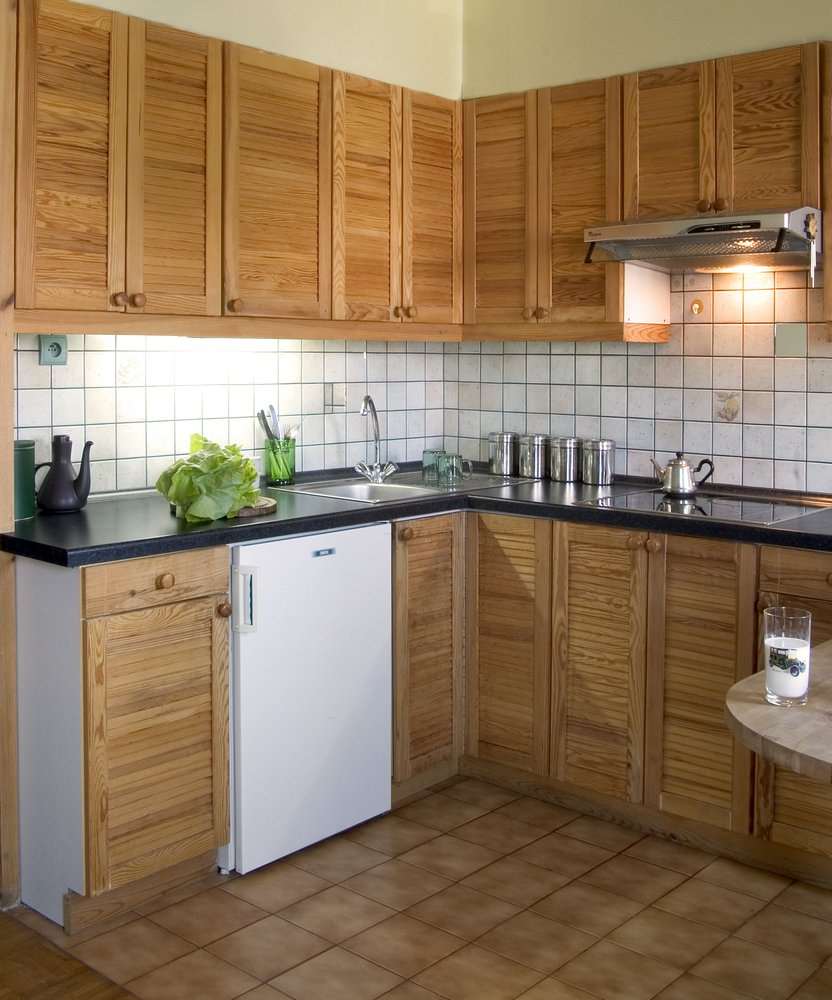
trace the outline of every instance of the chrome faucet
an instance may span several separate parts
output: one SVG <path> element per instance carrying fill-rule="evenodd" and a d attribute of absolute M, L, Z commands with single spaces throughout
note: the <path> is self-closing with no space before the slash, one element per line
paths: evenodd
<path fill-rule="evenodd" d="M 361 416 L 369 416 L 372 424 L 374 443 L 374 464 L 370 466 L 365 462 L 360 462 L 355 465 L 355 471 L 366 478 L 372 483 L 378 484 L 382 483 L 391 475 L 398 471 L 398 467 L 395 463 L 389 462 L 382 466 L 381 461 L 381 448 L 379 424 L 376 408 L 372 398 L 369 394 L 364 396 L 360 412 Z"/>

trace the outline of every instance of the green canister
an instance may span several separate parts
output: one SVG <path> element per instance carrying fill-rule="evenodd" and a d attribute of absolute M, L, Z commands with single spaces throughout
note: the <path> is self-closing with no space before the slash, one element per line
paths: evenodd
<path fill-rule="evenodd" d="M 33 517 L 35 513 L 35 441 L 24 439 L 14 441 L 14 514 L 15 520 L 26 519 Z"/>

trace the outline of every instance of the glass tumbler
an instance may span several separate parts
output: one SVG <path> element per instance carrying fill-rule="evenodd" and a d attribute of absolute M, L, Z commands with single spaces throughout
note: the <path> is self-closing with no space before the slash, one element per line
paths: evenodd
<path fill-rule="evenodd" d="M 264 470 L 268 486 L 293 484 L 295 475 L 295 447 L 296 443 L 294 438 L 279 438 L 274 440 L 267 440 L 264 449 Z"/>
<path fill-rule="evenodd" d="M 438 449 L 424 449 L 422 456 L 422 475 L 424 483 L 430 483 L 434 484 L 438 482 L 439 474 L 439 463 L 440 457 L 445 455 L 444 450 Z"/>
<path fill-rule="evenodd" d="M 443 453 L 438 460 L 438 477 L 439 483 L 445 486 L 451 486 L 464 479 L 470 478 L 473 474 L 473 463 L 469 460 L 463 459 L 461 455 L 453 453 Z"/>
<path fill-rule="evenodd" d="M 778 606 L 764 609 L 764 637 L 766 700 L 772 704 L 782 706 L 798 706 L 806 704 L 808 692 L 810 659 L 811 623 L 811 612 L 800 608 Z"/>

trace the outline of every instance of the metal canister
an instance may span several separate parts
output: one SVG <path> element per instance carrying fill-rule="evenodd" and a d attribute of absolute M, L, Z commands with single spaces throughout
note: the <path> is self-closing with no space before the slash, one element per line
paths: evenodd
<path fill-rule="evenodd" d="M 521 436 L 519 440 L 519 472 L 521 476 L 534 479 L 543 479 L 547 473 L 549 448 L 549 436 L 542 434 L 531 434 Z"/>
<path fill-rule="evenodd" d="M 550 447 L 549 478 L 554 481 L 568 483 L 581 482 L 581 440 L 575 437 L 558 437 L 551 440 Z"/>
<path fill-rule="evenodd" d="M 584 483 L 595 485 L 609 485 L 613 482 L 615 457 L 615 442 L 610 439 L 593 439 L 582 441 L 582 479 Z"/>
<path fill-rule="evenodd" d="M 492 475 L 507 476 L 517 475 L 518 467 L 518 453 L 519 437 L 515 432 L 491 432 L 488 437 L 489 447 L 489 470 Z"/>

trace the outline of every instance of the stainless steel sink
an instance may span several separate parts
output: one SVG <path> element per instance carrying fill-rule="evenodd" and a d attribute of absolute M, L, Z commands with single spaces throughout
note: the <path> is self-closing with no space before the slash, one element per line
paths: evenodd
<path fill-rule="evenodd" d="M 422 496 L 434 495 L 442 491 L 427 486 L 391 481 L 377 484 L 364 480 L 337 480 L 323 483 L 313 483 L 281 487 L 280 491 L 299 493 L 328 498 L 350 500 L 364 503 L 375 504 L 413 499 Z"/>

